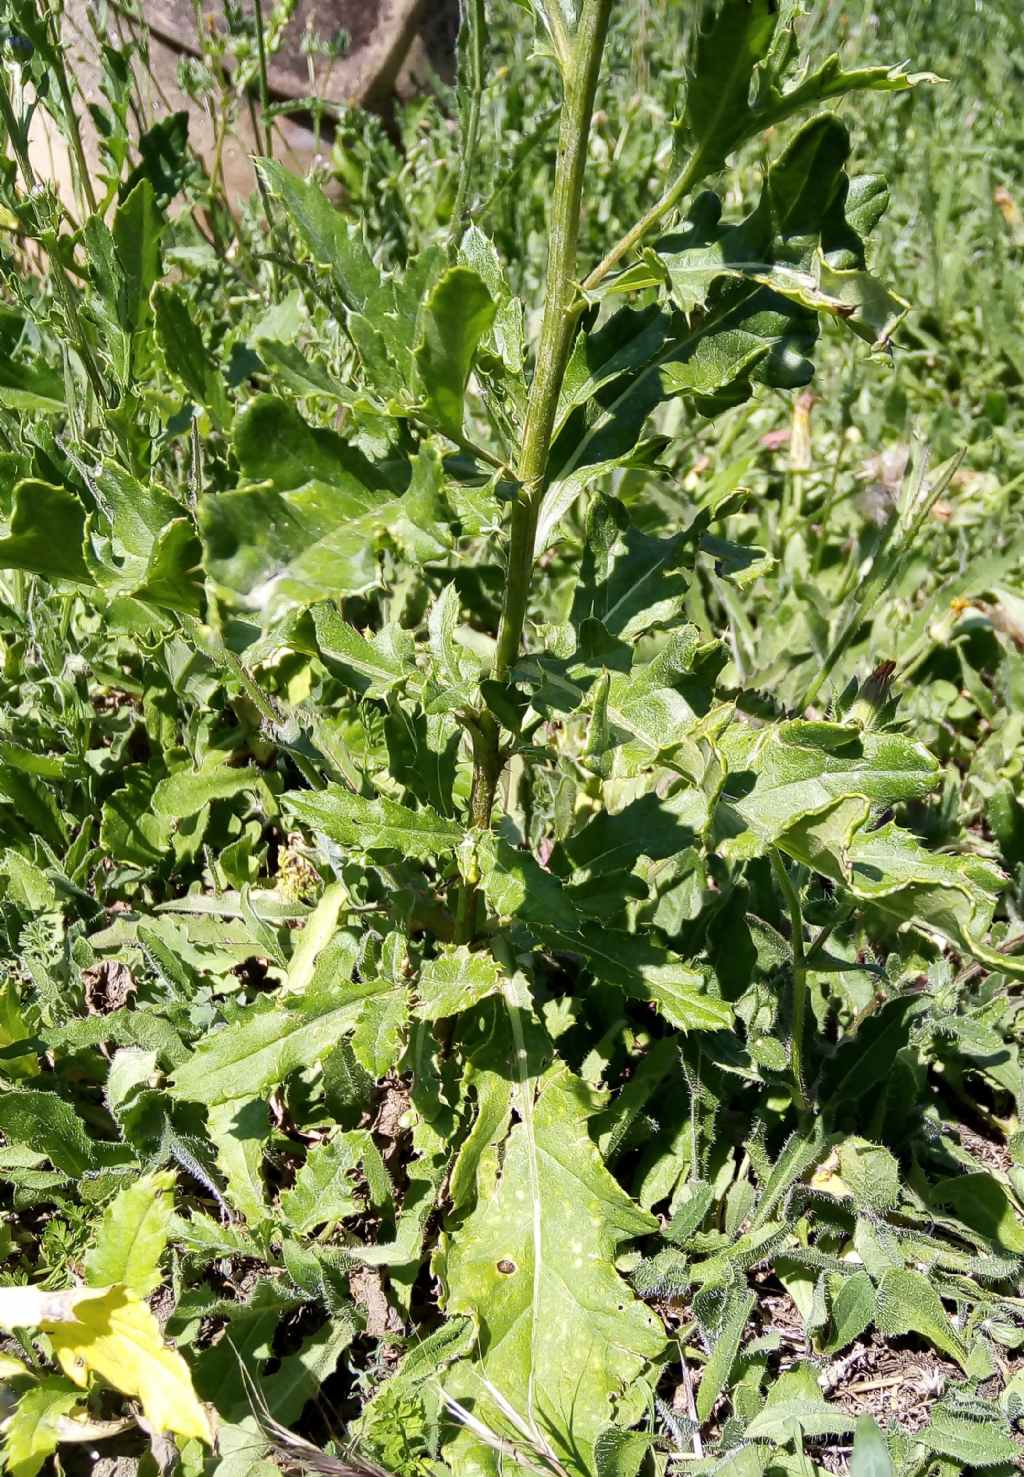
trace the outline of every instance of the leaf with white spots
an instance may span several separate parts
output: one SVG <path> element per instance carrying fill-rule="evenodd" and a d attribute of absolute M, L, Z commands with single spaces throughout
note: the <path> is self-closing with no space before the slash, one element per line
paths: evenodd
<path fill-rule="evenodd" d="M 518 1118 L 505 1141 L 500 1177 L 491 1195 L 481 1201 L 450 1242 L 446 1266 L 449 1315 L 469 1314 L 479 1330 L 479 1357 L 456 1364 L 445 1381 L 447 1393 L 500 1436 L 513 1436 L 509 1409 L 550 1444 L 559 1461 L 570 1471 L 594 1470 L 594 1442 L 614 1418 L 613 1404 L 661 1351 L 664 1341 L 657 1320 L 633 1295 L 613 1264 L 622 1242 L 657 1229 L 654 1218 L 637 1207 L 606 1171 L 586 1124 L 601 1103 L 562 1062 L 531 1076 L 518 1006 L 510 1010 L 520 1072 L 513 1099 Z M 500 1458 L 473 1427 L 457 1436 L 455 1462 L 462 1477 L 497 1473 Z"/>

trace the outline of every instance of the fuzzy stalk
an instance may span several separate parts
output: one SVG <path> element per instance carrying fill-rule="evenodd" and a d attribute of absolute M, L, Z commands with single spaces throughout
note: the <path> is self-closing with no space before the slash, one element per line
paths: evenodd
<path fill-rule="evenodd" d="M 771 848 L 771 862 L 776 881 L 786 903 L 790 919 L 790 940 L 792 952 L 792 1036 L 791 1053 L 792 1087 L 796 1104 L 801 1113 L 806 1112 L 809 1106 L 804 1079 L 803 1047 L 805 1030 L 807 995 L 807 966 L 803 934 L 803 917 L 798 889 L 794 885 L 781 855 L 777 849 Z"/>
<path fill-rule="evenodd" d="M 560 393 L 578 319 L 576 268 L 582 192 L 594 99 L 612 0 L 585 0 L 566 82 L 555 177 L 543 315 L 517 473 L 521 489 L 512 511 L 506 588 L 493 674 L 496 680 L 504 681 L 519 653 L 528 605 L 537 523 Z"/>
<path fill-rule="evenodd" d="M 585 0 L 565 72 L 564 96 L 554 186 L 542 321 L 517 470 L 519 492 L 511 513 L 506 583 L 493 669 L 494 680 L 505 682 L 520 651 L 529 600 L 537 526 L 559 397 L 578 320 L 576 268 L 582 195 L 592 116 L 612 0 Z M 499 726 L 490 713 L 480 714 L 473 736 L 474 768 L 471 822 L 480 828 L 489 826 L 497 787 L 506 757 L 502 752 Z M 462 885 L 458 911 L 462 930 L 471 929 L 475 918 L 475 883 L 466 879 Z"/>
<path fill-rule="evenodd" d="M 477 157 L 484 82 L 484 61 L 485 21 L 484 0 L 463 0 L 463 14 L 462 25 L 467 30 L 465 58 L 468 75 L 466 81 L 468 96 L 458 178 L 448 238 L 449 257 L 454 257 L 468 221 L 469 193 Z"/>

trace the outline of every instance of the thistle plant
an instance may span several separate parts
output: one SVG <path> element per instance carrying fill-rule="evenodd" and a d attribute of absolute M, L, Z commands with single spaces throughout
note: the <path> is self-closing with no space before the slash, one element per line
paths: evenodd
<path fill-rule="evenodd" d="M 1019 1319 L 1021 1175 L 901 1164 L 909 1102 L 957 1039 L 1002 1041 L 985 1010 L 1024 974 L 1001 910 L 1007 877 L 982 847 L 930 847 L 911 817 L 944 780 L 940 763 L 898 720 L 889 651 L 863 648 L 873 606 L 897 586 L 956 467 L 917 456 L 885 531 L 861 548 L 831 613 L 816 608 L 773 696 L 745 682 L 743 644 L 771 625 L 771 602 L 745 621 L 746 592 L 777 577 L 774 556 L 741 536 L 752 498 L 740 474 L 683 480 L 685 437 L 709 436 L 812 381 L 820 335 L 852 335 L 861 377 L 884 376 L 908 305 L 870 272 L 870 239 L 888 204 L 883 179 L 850 171 L 859 96 L 906 93 L 931 75 L 810 57 L 797 3 L 710 0 L 692 26 L 660 183 L 593 259 L 593 119 L 603 95 L 612 0 L 534 0 L 525 17 L 557 111 L 504 150 L 498 21 L 467 0 L 460 43 L 459 142 L 447 159 L 445 199 L 396 159 L 435 212 L 423 226 L 384 206 L 369 223 L 269 156 L 259 161 L 261 208 L 208 232 L 210 181 L 164 121 L 150 126 L 133 167 L 111 123 L 104 176 L 81 182 L 77 214 L 35 179 L 24 147 L 30 59 L 5 67 L 3 209 L 45 266 L 36 279 L 3 258 L 13 355 L 0 385 L 8 530 L 0 539 L 9 677 L 21 695 L 5 719 L 4 922 L 20 960 L 5 990 L 0 1131 L 50 1165 L 85 1269 L 75 1292 L 0 1289 L 0 1324 L 45 1331 L 67 1379 L 20 1361 L 6 1458 L 11 1472 L 33 1473 L 107 1386 L 139 1400 L 147 1428 L 174 1432 L 186 1471 L 259 1472 L 272 1452 L 311 1462 L 308 1435 L 287 1436 L 318 1387 L 355 1370 L 363 1385 L 339 1470 L 633 1474 L 670 1456 L 698 1472 L 812 1471 L 804 1442 L 854 1436 L 864 1472 L 923 1471 L 930 1457 L 1009 1463 L 1017 1452 L 1003 1413 L 959 1396 L 905 1443 L 824 1400 L 809 1361 L 770 1380 L 778 1340 L 745 1337 L 766 1275 L 800 1301 L 810 1358 L 837 1354 L 869 1331 L 921 1338 L 970 1381 L 986 1379 L 987 1323 Z M 527 238 L 488 233 L 494 200 L 536 165 L 555 127 L 541 263 Z M 162 1333 L 146 1304 L 175 1248 L 171 1319 Z M 682 1413 L 670 1394 L 695 1360 L 701 1376 Z M 801 499 L 787 509 L 785 539 L 804 538 Z M 61 117 L 73 117 L 74 78 L 63 73 Z M 369 1343 L 403 1357 L 363 1368 Z M 976 999 L 953 967 L 990 982 Z"/>

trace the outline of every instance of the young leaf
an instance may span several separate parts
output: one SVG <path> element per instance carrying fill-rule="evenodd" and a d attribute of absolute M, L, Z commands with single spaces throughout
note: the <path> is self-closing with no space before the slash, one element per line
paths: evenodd
<path fill-rule="evenodd" d="M 259 159 L 256 165 L 271 192 L 282 202 L 315 263 L 328 269 L 346 306 L 361 311 L 381 288 L 380 275 L 371 258 L 358 226 L 347 221 L 330 203 L 317 185 L 302 180 L 283 164 L 269 159 Z"/>
<path fill-rule="evenodd" d="M 90 1287 L 104 1288 L 116 1283 L 124 1285 L 135 1297 L 146 1298 L 161 1282 L 160 1261 L 167 1242 L 175 1174 L 167 1170 L 146 1176 L 120 1190 L 106 1210 L 85 1261 L 86 1281 Z"/>
<path fill-rule="evenodd" d="M 50 1456 L 56 1451 L 61 1439 L 60 1420 L 76 1408 L 83 1400 L 81 1392 L 61 1379 L 49 1378 L 24 1391 L 18 1400 L 13 1412 L 5 1422 L 5 1436 L 2 1451 L 5 1471 L 12 1477 L 35 1477 Z"/>
<path fill-rule="evenodd" d="M 289 1224 L 297 1231 L 304 1234 L 331 1221 L 341 1220 L 355 1212 L 361 1203 L 355 1193 L 356 1187 L 352 1175 L 364 1158 L 367 1135 L 362 1130 L 348 1133 L 336 1133 L 332 1138 L 322 1141 L 311 1148 L 292 1188 L 281 1196 L 281 1209 Z"/>
<path fill-rule="evenodd" d="M 699 1293 L 694 1303 L 694 1311 L 710 1354 L 704 1369 L 696 1401 L 697 1417 L 702 1424 L 708 1420 L 719 1396 L 726 1385 L 739 1348 L 743 1332 L 756 1300 L 754 1294 L 743 1287 L 738 1286 L 727 1289 L 707 1289 Z"/>
<path fill-rule="evenodd" d="M 882 1432 L 872 1417 L 865 1415 L 858 1417 L 855 1428 L 853 1449 L 850 1461 L 850 1477 L 895 1477 L 895 1470 Z"/>
<path fill-rule="evenodd" d="M 152 299 L 158 336 L 168 369 L 181 380 L 194 400 L 206 408 L 217 426 L 224 426 L 230 418 L 230 408 L 223 379 L 203 341 L 202 335 L 178 289 L 159 283 L 154 290 Z"/>
<path fill-rule="evenodd" d="M 857 1272 L 849 1277 L 828 1279 L 828 1286 L 832 1292 L 830 1316 L 831 1320 L 829 1333 L 824 1345 L 824 1352 L 831 1354 L 839 1352 L 862 1334 L 873 1321 L 875 1313 L 875 1289 L 867 1272 Z"/>
<path fill-rule="evenodd" d="M 320 653 L 333 670 L 340 668 L 346 683 L 363 696 L 376 698 L 383 697 L 415 675 L 414 645 L 408 633 L 396 626 L 389 626 L 370 637 L 362 635 L 342 620 L 331 605 L 317 605 L 312 612 Z"/>

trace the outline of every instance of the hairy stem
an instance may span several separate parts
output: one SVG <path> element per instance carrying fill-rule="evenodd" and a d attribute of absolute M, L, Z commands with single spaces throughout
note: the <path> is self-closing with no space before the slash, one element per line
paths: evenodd
<path fill-rule="evenodd" d="M 566 83 L 555 178 L 543 314 L 534 375 L 530 388 L 522 446 L 517 472 L 521 488 L 512 513 L 506 588 L 493 675 L 498 682 L 505 679 L 519 652 L 524 627 L 533 561 L 535 534 L 559 396 L 576 328 L 578 288 L 575 277 L 582 190 L 594 98 L 612 0 L 585 0 Z"/>
<path fill-rule="evenodd" d="M 512 511 L 506 583 L 492 676 L 501 683 L 506 680 L 520 650 L 528 605 L 537 523 L 560 393 L 578 319 L 576 265 L 582 192 L 593 107 L 612 0 L 585 0 L 567 64 L 563 69 L 565 86 L 554 187 L 542 322 L 517 471 L 520 490 Z M 499 726 L 488 712 L 481 714 L 473 731 L 474 771 L 471 810 L 473 826 L 488 827 L 505 756 L 501 752 Z M 460 928 L 472 928 L 475 915 L 475 882 L 464 881 L 459 903 Z"/>
<path fill-rule="evenodd" d="M 84 202 L 90 213 L 96 214 L 97 204 L 84 151 L 74 98 L 69 80 L 59 12 L 51 12 L 47 20 L 51 21 L 54 44 L 54 51 L 59 63 L 55 69 L 68 136 L 75 163 L 75 170 L 79 207 Z"/>
<path fill-rule="evenodd" d="M 273 127 L 268 115 L 270 103 L 269 96 L 268 62 L 266 46 L 262 0 L 255 0 L 254 14 L 258 54 L 259 76 L 259 97 L 265 141 L 264 146 L 267 158 L 273 158 Z"/>
<path fill-rule="evenodd" d="M 468 30 L 465 57 L 468 73 L 468 105 L 466 113 L 464 133 L 460 141 L 461 153 L 457 186 L 449 231 L 448 244 L 449 255 L 453 256 L 467 224 L 469 191 L 477 155 L 484 79 L 484 49 L 485 27 L 484 0 L 463 0 L 464 8 L 462 24 Z"/>
<path fill-rule="evenodd" d="M 804 1082 L 803 1053 L 807 992 L 807 970 L 803 936 L 803 918 L 799 894 L 790 877 L 783 858 L 774 847 L 771 851 L 772 868 L 786 903 L 790 918 L 790 940 L 793 958 L 792 969 L 792 1038 L 791 1053 L 792 1083 L 796 1105 L 802 1113 L 809 1107 Z"/>

